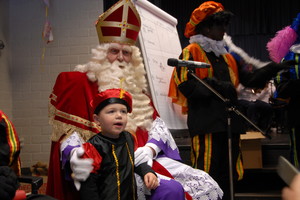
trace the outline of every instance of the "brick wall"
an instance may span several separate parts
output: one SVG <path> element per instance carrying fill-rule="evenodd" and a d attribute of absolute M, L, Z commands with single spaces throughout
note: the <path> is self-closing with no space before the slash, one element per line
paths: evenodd
<path fill-rule="evenodd" d="M 0 40 L 2 40 L 5 46 L 4 49 L 0 50 L 0 67 L 1 71 L 0 76 L 0 109 L 8 115 L 8 117 L 12 117 L 12 91 L 11 89 L 12 87 L 10 79 L 10 75 L 9 70 L 10 72 L 9 63 L 9 49 L 10 47 L 8 41 L 9 35 L 9 31 L 8 18 L 9 14 L 8 10 L 9 6 L 9 1 L 5 0 L 0 0 Z"/>
<path fill-rule="evenodd" d="M 50 149 L 50 140 L 51 128 L 48 123 L 48 98 L 57 76 L 60 72 L 73 70 L 75 65 L 85 63 L 90 59 L 90 49 L 94 47 L 99 43 L 94 25 L 95 21 L 103 9 L 103 0 L 51 0 L 48 12 L 48 18 L 52 24 L 53 29 L 54 41 L 48 44 L 43 41 L 41 35 L 45 19 L 45 6 L 44 1 L 38 0 L 9 0 L 9 33 L 10 55 L 9 70 L 12 72 L 6 77 L 12 86 L 5 86 L 1 83 L 0 87 L 1 95 L 3 90 L 12 96 L 11 100 L 7 97 L 8 105 L 12 102 L 12 120 L 20 137 L 24 139 L 24 145 L 21 154 L 22 167 L 29 167 L 39 161 L 48 162 Z M 45 47 L 45 58 L 42 60 L 42 53 Z M 6 0 L 0 0 L 1 3 Z M 0 106 L 3 104 L 0 100 Z"/>

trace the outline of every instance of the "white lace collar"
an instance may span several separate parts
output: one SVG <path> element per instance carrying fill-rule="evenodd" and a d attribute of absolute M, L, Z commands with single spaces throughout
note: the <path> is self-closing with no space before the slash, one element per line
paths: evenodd
<path fill-rule="evenodd" d="M 214 52 L 217 57 L 218 57 L 221 55 L 228 53 L 226 49 L 225 48 L 225 44 L 224 40 L 219 41 L 213 40 L 201 34 L 199 34 L 197 35 L 191 36 L 189 42 L 192 43 L 197 43 L 202 47 L 205 52 Z"/>

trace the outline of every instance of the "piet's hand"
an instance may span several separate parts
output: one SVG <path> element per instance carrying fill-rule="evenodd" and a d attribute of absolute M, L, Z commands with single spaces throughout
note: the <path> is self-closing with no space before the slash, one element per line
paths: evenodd
<path fill-rule="evenodd" d="M 270 72 L 272 72 L 276 73 L 281 70 L 288 69 L 292 66 L 297 64 L 298 63 L 294 60 L 288 60 L 284 61 L 280 63 L 271 62 L 264 67 Z"/>
<path fill-rule="evenodd" d="M 152 173 L 151 172 L 147 173 L 144 177 L 144 182 L 147 188 L 151 190 L 152 189 L 156 189 L 159 185 L 159 179 Z"/>
<path fill-rule="evenodd" d="M 145 146 L 144 147 L 140 147 L 136 150 L 134 154 L 135 158 L 135 166 L 139 166 L 141 164 L 145 162 L 147 162 L 147 163 L 151 168 L 153 164 L 153 149 L 152 151 L 151 147 Z"/>
<path fill-rule="evenodd" d="M 93 169 L 92 163 L 93 165 L 93 159 L 86 158 L 82 158 L 80 157 L 84 154 L 84 150 L 83 147 L 77 147 L 79 148 L 75 148 L 71 151 L 70 162 L 70 166 L 72 170 L 72 175 L 71 175 L 74 180 L 74 183 L 78 191 L 80 188 L 80 182 L 78 181 L 84 181 L 88 178 L 90 173 Z"/>
<path fill-rule="evenodd" d="M 235 88 L 233 84 L 229 81 L 225 81 L 217 80 L 216 78 L 212 77 L 213 78 L 208 78 L 207 77 L 206 82 L 222 95 L 225 98 L 231 100 L 231 103 L 236 103 L 237 95 L 236 89 Z"/>
<path fill-rule="evenodd" d="M 281 71 L 282 70 L 286 70 L 296 64 L 296 61 L 292 60 L 288 60 L 290 61 L 285 61 L 281 63 L 279 63 L 271 62 L 261 68 L 255 70 L 251 78 L 246 85 L 247 87 L 254 88 L 263 88 L 265 87 L 267 82 L 277 75 L 277 73 Z"/>

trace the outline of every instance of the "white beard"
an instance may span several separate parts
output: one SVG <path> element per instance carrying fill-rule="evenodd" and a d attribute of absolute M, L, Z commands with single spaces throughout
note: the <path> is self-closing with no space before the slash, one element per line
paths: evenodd
<path fill-rule="evenodd" d="M 153 116 L 153 108 L 149 105 L 150 101 L 149 97 L 144 93 L 147 89 L 147 81 L 145 77 L 146 73 L 144 66 L 140 57 L 140 53 L 138 47 L 133 47 L 133 55 L 132 57 L 136 59 L 129 63 L 116 61 L 111 63 L 98 51 L 101 50 L 106 54 L 100 46 L 95 50 L 94 48 L 93 53 L 94 55 L 93 60 L 85 65 L 80 65 L 75 68 L 76 71 L 87 72 L 88 79 L 93 82 L 97 81 L 98 85 L 98 90 L 99 92 L 103 91 L 107 89 L 116 88 L 122 88 L 131 93 L 133 100 L 133 107 L 132 111 L 129 115 L 127 126 L 126 130 L 131 131 L 135 131 L 137 127 L 140 127 L 149 130 L 153 121 L 152 114 Z M 131 64 L 135 62 L 135 65 Z M 101 58 L 103 59 L 96 59 Z"/>

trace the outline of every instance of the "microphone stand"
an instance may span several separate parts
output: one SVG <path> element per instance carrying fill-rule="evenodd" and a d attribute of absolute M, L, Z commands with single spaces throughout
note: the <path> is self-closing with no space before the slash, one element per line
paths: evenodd
<path fill-rule="evenodd" d="M 266 137 L 270 139 L 272 138 L 268 135 L 255 124 L 248 118 L 231 104 L 230 105 L 230 100 L 225 98 L 213 88 L 208 84 L 197 76 L 192 70 L 188 68 L 188 73 L 191 75 L 200 82 L 224 102 L 226 106 L 227 116 L 227 125 L 228 141 L 228 145 L 229 165 L 229 170 L 230 198 L 232 200 L 234 199 L 234 190 L 233 179 L 232 152 L 232 141 L 231 122 L 231 113 L 234 112 L 243 118 L 260 132 Z"/>

